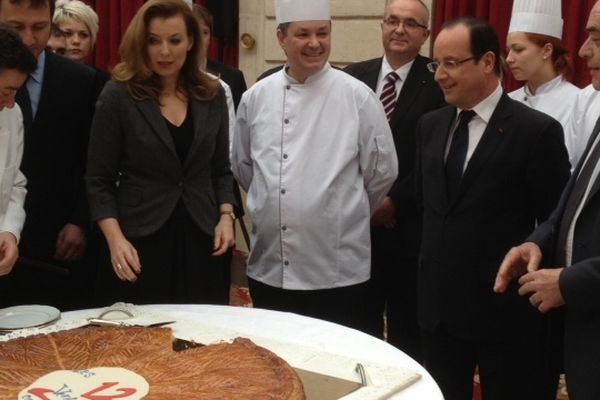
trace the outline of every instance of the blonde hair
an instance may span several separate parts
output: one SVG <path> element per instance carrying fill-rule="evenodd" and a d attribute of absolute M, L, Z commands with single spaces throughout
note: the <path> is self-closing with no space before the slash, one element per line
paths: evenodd
<path fill-rule="evenodd" d="M 95 45 L 99 28 L 99 21 L 98 16 L 94 10 L 90 6 L 79 0 L 57 0 L 52 22 L 58 26 L 69 19 L 73 19 L 81 22 L 86 25 L 90 34 L 92 47 Z"/>
<path fill-rule="evenodd" d="M 201 62 L 204 58 L 202 42 L 202 37 L 197 19 L 187 4 L 182 0 L 149 0 L 141 7 L 133 18 L 126 31 L 120 46 L 120 54 L 121 60 L 115 67 L 112 72 L 113 79 L 126 84 L 132 97 L 137 100 L 151 99 L 158 100 L 162 90 L 162 85 L 159 77 L 152 71 L 147 51 L 148 29 L 150 22 L 155 18 L 168 18 L 181 15 L 185 23 L 188 35 L 192 41 L 192 46 L 181 69 L 177 83 L 177 89 L 182 92 L 199 100 L 211 100 L 216 96 L 219 90 L 218 82 L 211 79 L 200 69 Z"/>

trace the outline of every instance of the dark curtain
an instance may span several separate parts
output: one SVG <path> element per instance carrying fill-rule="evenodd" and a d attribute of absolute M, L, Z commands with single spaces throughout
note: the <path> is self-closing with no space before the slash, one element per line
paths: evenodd
<path fill-rule="evenodd" d="M 196 0 L 197 3 L 202 4 L 213 14 L 214 20 L 211 44 L 208 53 L 208 58 L 219 61 L 237 68 L 239 59 L 238 50 L 238 36 L 239 14 L 238 0 Z"/>
<path fill-rule="evenodd" d="M 486 20 L 497 30 L 500 40 L 502 49 L 505 49 L 505 44 L 512 8 L 512 0 L 435 0 L 433 37 L 438 33 L 443 22 L 461 16 L 472 16 Z M 574 71 L 571 81 L 578 86 L 583 87 L 589 84 L 591 80 L 586 64 L 577 54 L 587 35 L 585 28 L 589 12 L 596 0 L 562 0 L 562 9 L 564 22 L 563 35 L 563 43 L 569 52 L 574 63 Z M 522 85 L 515 81 L 509 71 L 506 86 L 509 91 L 517 88 Z"/>
<path fill-rule="evenodd" d="M 144 2 L 144 0 L 84 0 L 97 12 L 99 19 L 99 30 L 94 53 L 91 61 L 97 68 L 108 71 L 119 61 L 118 49 L 123 35 L 129 23 L 134 15 Z"/>

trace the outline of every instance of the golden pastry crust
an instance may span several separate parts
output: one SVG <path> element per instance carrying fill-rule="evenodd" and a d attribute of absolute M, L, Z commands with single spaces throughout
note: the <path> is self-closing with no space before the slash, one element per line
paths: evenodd
<path fill-rule="evenodd" d="M 248 339 L 238 338 L 231 343 L 220 343 L 176 352 L 172 350 L 172 336 L 170 328 L 112 328 L 88 328 L 8 341 L 0 344 L 0 358 L 3 364 L 0 370 L 0 398 L 16 398 L 19 392 L 40 377 L 52 371 L 63 369 L 67 370 L 100 367 L 120 367 L 128 369 L 144 377 L 150 385 L 150 393 L 144 398 L 148 400 L 167 398 L 242 400 L 266 399 L 279 400 L 305 400 L 304 391 L 299 377 L 290 365 L 272 352 L 255 344 Z"/>

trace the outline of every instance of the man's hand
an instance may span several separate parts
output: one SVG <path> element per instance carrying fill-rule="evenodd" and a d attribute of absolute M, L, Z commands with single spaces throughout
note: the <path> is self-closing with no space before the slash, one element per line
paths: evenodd
<path fill-rule="evenodd" d="M 507 288 L 510 281 L 528 272 L 538 271 L 542 258 L 542 254 L 538 245 L 532 242 L 526 242 L 518 246 L 512 248 L 506 255 L 497 273 L 494 286 L 494 291 L 498 293 L 503 293 Z"/>
<path fill-rule="evenodd" d="M 396 224 L 395 211 L 395 206 L 390 196 L 385 196 L 378 208 L 375 211 L 371 219 L 371 225 L 375 227 L 383 227 L 389 229 L 393 228 Z"/>
<path fill-rule="evenodd" d="M 56 246 L 56 251 L 54 258 L 61 261 L 75 261 L 80 259 L 84 254 L 86 247 L 86 234 L 79 226 L 72 224 L 66 224 L 59 233 L 58 236 Z"/>
<path fill-rule="evenodd" d="M 543 269 L 538 271 L 530 272 L 522 276 L 519 280 L 521 286 L 519 290 L 519 295 L 526 295 L 531 293 L 529 300 L 532 305 L 542 312 L 546 312 L 554 308 L 564 305 L 565 301 L 560 290 L 559 283 L 560 274 L 565 268 L 557 269 Z"/>
<path fill-rule="evenodd" d="M 18 250 L 17 239 L 12 233 L 8 232 L 0 232 L 0 276 L 6 275 L 10 273 L 18 257 Z"/>

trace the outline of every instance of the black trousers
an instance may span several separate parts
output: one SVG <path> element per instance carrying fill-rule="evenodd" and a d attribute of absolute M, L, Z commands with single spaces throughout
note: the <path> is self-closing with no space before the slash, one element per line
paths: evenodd
<path fill-rule="evenodd" d="M 252 298 L 254 307 L 295 313 L 336 323 L 357 329 L 363 330 L 364 318 L 364 303 L 365 283 L 344 287 L 319 290 L 290 290 L 273 287 L 252 279 L 248 277 L 250 294 Z"/>
<path fill-rule="evenodd" d="M 502 341 L 468 340 L 451 335 L 442 328 L 435 332 L 422 331 L 425 366 L 439 386 L 446 400 L 471 400 L 473 391 L 473 379 L 475 367 L 478 367 L 483 400 L 556 400 L 559 372 L 548 358 L 546 342 L 542 338 L 536 340 L 525 332 L 521 339 L 517 338 Z"/>
<path fill-rule="evenodd" d="M 397 228 L 392 229 L 372 228 L 371 233 L 372 250 L 371 273 L 371 279 L 367 282 L 366 295 L 366 309 L 365 332 L 381 339 L 384 337 L 384 314 L 387 322 L 387 341 L 407 354 L 417 361 L 422 363 L 422 355 L 420 333 L 417 316 L 417 280 L 418 260 L 417 251 L 419 245 L 415 243 L 413 251 L 399 250 L 398 244 L 407 242 L 401 230 Z"/>

